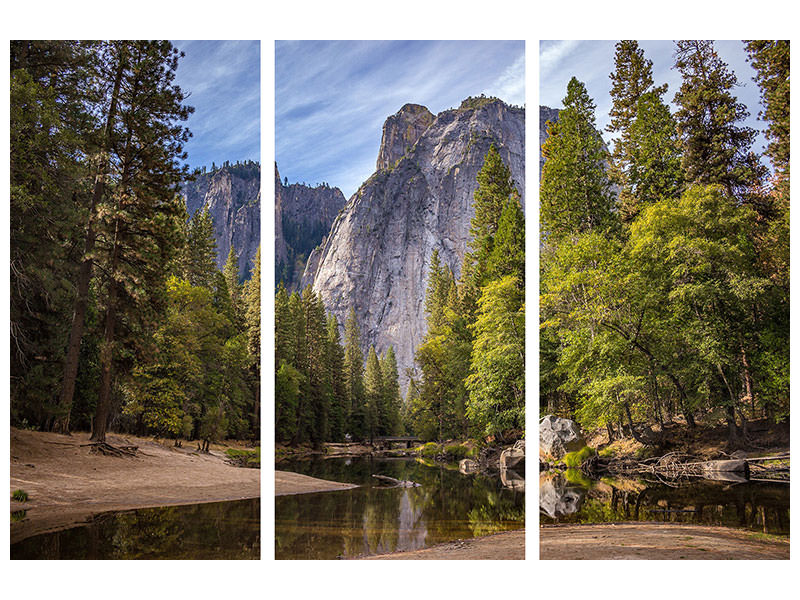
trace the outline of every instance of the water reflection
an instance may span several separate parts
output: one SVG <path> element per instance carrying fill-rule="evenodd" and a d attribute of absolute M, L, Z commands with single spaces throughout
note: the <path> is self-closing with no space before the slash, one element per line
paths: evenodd
<path fill-rule="evenodd" d="M 284 462 L 275 467 L 325 479 L 359 484 L 365 487 L 341 491 L 276 497 L 276 559 L 330 559 L 419 549 L 439 543 L 524 527 L 524 492 L 504 488 L 499 476 L 460 475 L 457 465 L 426 464 L 408 459 L 363 458 Z M 420 488 L 388 488 L 377 486 L 372 473 L 420 483 Z"/>
<path fill-rule="evenodd" d="M 540 509 L 542 523 L 597 523 L 623 521 L 655 521 L 749 528 L 764 533 L 789 535 L 789 485 L 782 483 L 712 481 L 704 480 L 672 484 L 636 479 L 603 478 L 595 481 L 586 479 L 580 472 L 540 474 Z"/>
<path fill-rule="evenodd" d="M 144 509 L 99 515 L 89 524 L 61 531 L 35 536 L 11 545 L 11 559 L 258 559 L 260 555 L 260 499 Z"/>

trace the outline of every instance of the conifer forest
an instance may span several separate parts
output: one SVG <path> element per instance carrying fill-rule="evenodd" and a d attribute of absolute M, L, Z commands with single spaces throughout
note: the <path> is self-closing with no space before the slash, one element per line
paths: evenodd
<path fill-rule="evenodd" d="M 93 442 L 104 442 L 107 431 L 196 441 L 205 451 L 212 442 L 228 438 L 259 440 L 260 264 L 257 258 L 251 273 L 241 281 L 234 248 L 220 271 L 211 218 L 205 208 L 188 215 L 181 187 L 197 174 L 188 167 L 184 147 L 191 134 L 185 123 L 194 110 L 188 103 L 189 91 L 179 88 L 174 77 L 184 54 L 167 41 L 11 41 L 10 123 L 11 237 L 11 424 L 15 427 L 55 432 L 90 431 Z"/>

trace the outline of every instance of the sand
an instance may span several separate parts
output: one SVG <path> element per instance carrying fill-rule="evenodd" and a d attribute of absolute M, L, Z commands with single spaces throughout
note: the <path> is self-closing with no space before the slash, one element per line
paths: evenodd
<path fill-rule="evenodd" d="M 23 520 L 11 523 L 11 543 L 42 533 L 62 529 L 85 522 L 98 513 L 117 510 L 245 499 L 260 497 L 260 470 L 234 467 L 225 463 L 223 447 L 213 446 L 210 455 L 196 452 L 196 444 L 187 443 L 185 448 L 174 448 L 171 441 L 158 442 L 152 439 L 110 434 L 106 440 L 113 445 L 134 445 L 139 447 L 138 456 L 120 458 L 91 453 L 89 448 L 80 445 L 88 443 L 88 433 L 77 433 L 70 436 L 22 430 L 11 428 L 11 468 L 10 491 L 25 490 L 30 499 L 23 503 L 11 501 L 10 511 L 26 511 Z"/>

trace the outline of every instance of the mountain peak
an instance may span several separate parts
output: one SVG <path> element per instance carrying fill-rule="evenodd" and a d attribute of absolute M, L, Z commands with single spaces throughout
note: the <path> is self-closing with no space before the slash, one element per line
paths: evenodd
<path fill-rule="evenodd" d="M 396 113 L 387 118 L 383 126 L 382 140 L 376 166 L 378 171 L 392 167 L 396 162 L 406 154 L 433 122 L 435 117 L 426 107 L 417 104 L 407 103 Z"/>

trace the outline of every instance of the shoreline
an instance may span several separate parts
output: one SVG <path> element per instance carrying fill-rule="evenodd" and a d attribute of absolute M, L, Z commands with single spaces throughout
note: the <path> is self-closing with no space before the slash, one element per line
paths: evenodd
<path fill-rule="evenodd" d="M 165 506 L 174 506 L 260 498 L 260 469 L 240 468 L 227 464 L 221 446 L 213 446 L 211 454 L 201 454 L 189 448 L 177 448 L 146 438 L 109 434 L 108 443 L 115 445 L 138 445 L 137 457 L 113 457 L 89 453 L 90 449 L 81 445 L 88 442 L 89 433 L 80 432 L 69 435 L 11 429 L 11 448 L 10 491 L 22 489 L 30 496 L 27 502 L 10 501 L 10 512 L 26 511 L 22 520 L 11 523 L 10 542 L 15 543 L 36 535 L 66 529 L 84 524 L 102 513 L 124 511 Z"/>
<path fill-rule="evenodd" d="M 625 522 L 594 524 L 544 524 L 539 526 L 539 560 L 627 560 L 651 559 L 664 560 L 723 560 L 727 559 L 758 560 L 789 560 L 790 538 L 783 539 L 748 530 L 715 526 L 652 522 Z"/>
<path fill-rule="evenodd" d="M 294 495 L 312 493 L 347 490 L 356 488 L 361 486 L 354 484 L 325 480 L 293 472 L 286 471 L 282 471 L 275 469 L 275 496 Z"/>

